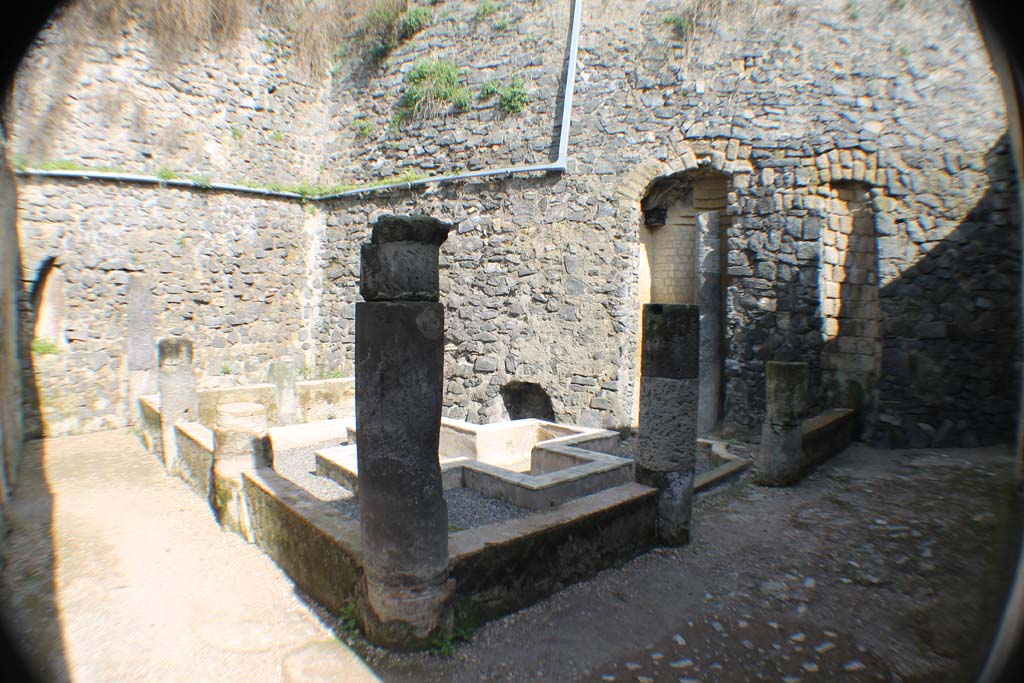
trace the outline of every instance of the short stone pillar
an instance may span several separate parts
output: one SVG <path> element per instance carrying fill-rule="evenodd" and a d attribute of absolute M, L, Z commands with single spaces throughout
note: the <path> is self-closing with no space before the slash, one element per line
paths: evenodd
<path fill-rule="evenodd" d="M 697 420 L 697 432 L 701 437 L 709 434 L 716 426 L 720 418 L 722 399 L 722 352 L 723 306 L 722 291 L 721 240 L 718 212 L 705 212 L 697 215 L 697 298 L 700 320 L 699 335 L 699 381 Z"/>
<path fill-rule="evenodd" d="M 176 422 L 199 421 L 199 401 L 193 369 L 193 346 L 190 340 L 182 338 L 164 338 L 158 342 L 158 388 L 160 399 L 161 446 L 166 472 L 171 473 L 178 473 L 178 453 L 174 427 Z"/>
<path fill-rule="evenodd" d="M 795 483 L 800 479 L 802 464 L 802 447 L 801 428 L 807 405 L 809 372 L 807 363 L 768 361 L 766 365 L 766 415 L 763 427 L 760 454 L 757 464 L 756 482 L 770 486 L 785 486 Z"/>
<path fill-rule="evenodd" d="M 277 409 L 276 425 L 292 425 L 298 423 L 298 404 L 295 365 L 289 361 L 276 361 L 271 363 L 268 372 L 268 382 L 275 386 Z"/>
<path fill-rule="evenodd" d="M 128 382 L 128 396 L 130 404 L 130 413 L 134 421 L 141 417 L 140 396 L 151 393 L 156 389 L 157 347 L 155 336 L 156 325 L 151 303 L 152 295 L 149 281 L 142 276 L 133 275 L 129 277 L 126 313 L 126 334 Z"/>
<path fill-rule="evenodd" d="M 384 216 L 374 223 L 371 240 L 362 246 L 361 293 L 365 300 L 356 304 L 355 380 L 359 492 L 364 578 L 360 588 L 359 613 L 368 639 L 378 645 L 399 649 L 417 649 L 453 629 L 452 599 L 455 581 L 449 578 L 447 514 L 438 455 L 442 401 L 444 346 L 444 311 L 439 299 L 438 252 L 452 225 L 424 216 Z"/>
<path fill-rule="evenodd" d="M 267 408 L 259 403 L 239 402 L 222 404 L 217 409 L 214 430 L 213 475 L 211 482 L 210 502 L 222 526 L 237 531 L 252 542 L 252 536 L 242 490 L 242 473 L 271 465 L 271 452 L 268 434 Z"/>
<path fill-rule="evenodd" d="M 648 304 L 643 307 L 643 323 L 639 441 L 636 472 L 638 481 L 658 489 L 657 518 L 657 534 L 660 542 L 669 545 L 685 544 L 688 540 L 692 506 L 696 452 L 696 429 L 698 386 L 699 312 L 697 306 L 677 304 Z"/>

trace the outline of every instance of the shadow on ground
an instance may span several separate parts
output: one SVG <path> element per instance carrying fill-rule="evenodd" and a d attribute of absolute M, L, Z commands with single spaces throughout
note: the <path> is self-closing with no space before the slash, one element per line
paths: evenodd
<path fill-rule="evenodd" d="M 38 440 L 26 443 L 17 483 L 8 511 L 8 523 L 11 530 L 8 538 L 0 590 L 5 633 L 13 641 L 13 634 L 24 630 L 30 622 L 36 637 L 15 646 L 30 668 L 38 673 L 38 681 L 69 681 L 64 654 L 64 644 L 59 612 L 55 596 L 55 555 L 53 537 L 53 495 L 43 467 L 44 441 Z"/>

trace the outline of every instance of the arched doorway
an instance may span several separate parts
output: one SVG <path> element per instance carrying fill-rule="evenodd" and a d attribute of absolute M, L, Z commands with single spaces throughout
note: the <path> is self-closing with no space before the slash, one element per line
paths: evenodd
<path fill-rule="evenodd" d="M 701 364 L 712 363 L 715 367 L 702 369 L 701 374 L 710 378 L 710 383 L 701 380 L 706 394 L 699 399 L 704 413 L 700 432 L 707 433 L 719 422 L 723 400 L 724 374 L 723 369 L 726 272 L 729 176 L 713 170 L 696 170 L 660 178 L 652 183 L 641 202 L 640 248 L 638 282 L 638 305 L 642 312 L 644 304 L 702 304 L 701 319 L 712 339 L 710 352 L 702 355 Z M 643 325 L 642 316 L 639 322 L 636 365 L 639 376 Z M 713 296 L 700 295 L 710 277 L 715 283 Z M 639 391 L 634 398 L 633 412 L 634 424 L 639 418 Z M 701 246 L 705 252 L 702 259 Z"/>
<path fill-rule="evenodd" d="M 858 409 L 861 437 L 870 439 L 876 418 L 882 358 L 882 316 L 878 277 L 878 250 L 874 217 L 868 187 L 861 183 L 844 183 L 832 187 L 827 201 L 828 219 L 821 232 L 821 262 L 819 287 L 824 346 L 822 352 L 822 377 L 826 400 L 832 405 Z"/>
<path fill-rule="evenodd" d="M 33 351 L 51 352 L 65 349 L 67 345 L 65 330 L 65 277 L 56 257 L 49 257 L 40 264 L 33 282 L 30 297 L 33 320 Z"/>

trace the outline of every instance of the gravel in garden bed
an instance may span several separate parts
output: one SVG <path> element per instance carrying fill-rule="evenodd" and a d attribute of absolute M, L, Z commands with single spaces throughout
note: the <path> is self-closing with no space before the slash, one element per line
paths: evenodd
<path fill-rule="evenodd" d="M 307 491 L 316 498 L 330 504 L 344 514 L 359 519 L 358 499 L 348 490 L 330 479 L 315 474 L 315 451 L 329 446 L 329 444 L 283 451 L 274 454 L 274 468 L 279 474 Z M 516 518 L 529 514 L 529 510 L 466 488 L 454 488 L 445 491 L 445 498 L 448 508 L 448 523 L 450 531 L 458 531 Z"/>
<path fill-rule="evenodd" d="M 328 478 L 315 475 L 315 451 L 336 445 L 332 443 L 292 449 L 274 453 L 274 468 L 277 473 L 304 489 L 316 498 L 325 502 L 332 503 L 354 498 L 352 492 Z"/>

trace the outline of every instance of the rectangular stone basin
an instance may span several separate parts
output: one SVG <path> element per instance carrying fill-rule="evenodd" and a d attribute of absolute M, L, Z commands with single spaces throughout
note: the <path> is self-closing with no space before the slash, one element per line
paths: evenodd
<path fill-rule="evenodd" d="M 444 488 L 465 487 L 528 509 L 539 510 L 634 480 L 633 460 L 608 454 L 618 446 L 618 432 L 571 426 L 527 418 L 482 426 L 443 417 L 441 426 L 439 452 Z M 316 451 L 317 474 L 330 478 L 354 492 L 359 488 L 354 426 L 349 431 L 348 444 Z"/>

